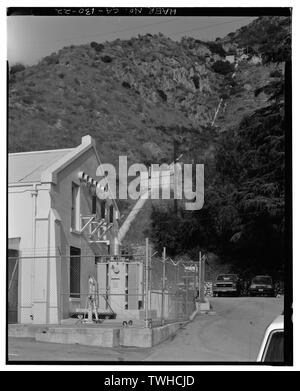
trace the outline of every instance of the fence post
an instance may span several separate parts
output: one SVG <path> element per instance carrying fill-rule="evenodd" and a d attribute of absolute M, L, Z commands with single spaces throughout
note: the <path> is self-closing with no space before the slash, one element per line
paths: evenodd
<path fill-rule="evenodd" d="M 189 310 L 188 309 L 188 293 L 189 283 L 189 279 L 187 278 L 185 278 L 185 317 L 188 317 Z"/>
<path fill-rule="evenodd" d="M 202 262 L 201 263 L 202 267 L 202 271 L 201 275 L 202 279 L 202 302 L 205 302 L 205 254 L 202 258 Z"/>
<path fill-rule="evenodd" d="M 201 251 L 199 252 L 198 267 L 198 299 L 200 303 L 201 301 Z"/>
<path fill-rule="evenodd" d="M 59 324 L 62 324 L 63 313 L 62 310 L 62 292 L 61 287 L 60 285 L 59 296 Z"/>
<path fill-rule="evenodd" d="M 166 253 L 166 249 L 164 246 L 163 251 L 163 268 L 162 285 L 162 292 L 161 309 L 161 324 L 164 325 L 164 311 L 165 293 L 165 275 L 166 269 L 165 271 Z"/>
<path fill-rule="evenodd" d="M 204 297 L 204 277 L 205 267 L 204 265 L 205 259 L 206 258 L 202 257 L 201 250 L 199 253 L 199 267 L 198 265 L 199 273 L 199 277 L 198 275 L 199 280 L 198 285 L 199 283 L 199 301 L 200 303 L 204 303 L 205 302 Z"/>
<path fill-rule="evenodd" d="M 149 292 L 148 294 L 149 288 L 148 284 L 149 272 L 149 242 L 148 238 L 146 238 L 145 255 L 145 325 L 147 329 L 149 325 L 148 322 L 148 298 Z"/>
<path fill-rule="evenodd" d="M 149 301 L 150 317 L 151 321 L 152 316 L 151 312 L 152 308 L 152 253 L 150 246 L 149 249 L 150 253 L 148 258 L 149 260 L 149 273 L 148 271 L 149 277 Z"/>

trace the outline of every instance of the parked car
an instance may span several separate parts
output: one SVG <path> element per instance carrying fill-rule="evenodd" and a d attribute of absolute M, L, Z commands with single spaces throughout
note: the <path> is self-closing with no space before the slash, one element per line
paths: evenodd
<path fill-rule="evenodd" d="M 268 296 L 275 296 L 275 287 L 273 283 L 272 277 L 271 277 L 267 275 L 259 275 L 254 277 L 251 281 L 251 283 L 248 292 L 250 296 L 259 296 L 257 295 L 263 296 L 267 295 Z"/>
<path fill-rule="evenodd" d="M 284 319 L 283 315 L 280 315 L 268 326 L 265 332 L 256 361 L 259 362 L 284 362 Z"/>
<path fill-rule="evenodd" d="M 213 285 L 213 296 L 230 295 L 240 296 L 242 288 L 242 284 L 240 279 L 238 275 L 236 274 L 221 274 L 217 276 L 216 280 Z"/>

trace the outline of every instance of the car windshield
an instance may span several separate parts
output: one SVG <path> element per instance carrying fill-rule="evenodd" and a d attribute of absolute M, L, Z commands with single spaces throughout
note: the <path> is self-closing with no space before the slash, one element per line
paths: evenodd
<path fill-rule="evenodd" d="M 253 277 L 252 283 L 257 284 L 272 284 L 272 278 L 268 276 L 259 276 L 254 278 Z"/>
<path fill-rule="evenodd" d="M 217 281 L 232 281 L 237 279 L 237 276 L 235 275 L 220 275 L 217 277 Z"/>
<path fill-rule="evenodd" d="M 263 361 L 268 362 L 283 362 L 284 356 L 284 335 L 283 331 L 274 331 L 269 338 L 269 342 L 267 346 L 265 356 Z"/>

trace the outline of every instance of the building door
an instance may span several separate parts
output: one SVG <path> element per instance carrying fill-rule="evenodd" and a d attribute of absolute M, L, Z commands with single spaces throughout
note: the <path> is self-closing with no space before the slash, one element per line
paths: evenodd
<path fill-rule="evenodd" d="M 9 249 L 8 252 L 8 323 L 18 323 L 18 274 L 19 264 L 18 251 Z"/>

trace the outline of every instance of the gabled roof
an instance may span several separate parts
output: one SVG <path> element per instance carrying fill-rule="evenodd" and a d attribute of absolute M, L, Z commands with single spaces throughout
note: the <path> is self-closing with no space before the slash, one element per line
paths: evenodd
<path fill-rule="evenodd" d="M 67 149 L 50 150 L 15 153 L 9 154 L 8 167 L 8 184 L 43 182 L 50 183 L 56 183 L 57 173 L 73 161 L 92 146 L 94 148 L 97 158 L 100 162 L 95 146 L 95 141 L 89 136 L 82 137 L 82 142 L 78 147 Z"/>
<path fill-rule="evenodd" d="M 9 154 L 8 167 L 8 184 L 12 186 L 19 184 L 24 184 L 24 185 L 38 182 L 45 183 L 57 183 L 57 174 L 85 152 L 91 148 L 93 149 L 100 166 L 101 162 L 98 153 L 97 153 L 95 140 L 89 135 L 87 135 L 82 137 L 82 141 L 80 145 L 74 148 L 53 150 L 27 152 L 15 153 Z M 119 209 L 114 198 L 112 200 L 117 210 Z M 110 189 L 109 185 L 109 193 L 112 194 Z"/>
<path fill-rule="evenodd" d="M 60 150 L 38 151 L 19 153 L 15 153 L 9 154 L 8 167 L 8 180 L 9 184 L 16 183 L 26 183 L 39 182 L 41 181 L 42 173 L 54 163 L 58 161 L 63 157 L 69 154 L 74 149 L 64 149 Z"/>

